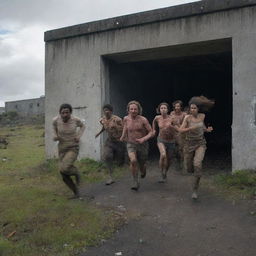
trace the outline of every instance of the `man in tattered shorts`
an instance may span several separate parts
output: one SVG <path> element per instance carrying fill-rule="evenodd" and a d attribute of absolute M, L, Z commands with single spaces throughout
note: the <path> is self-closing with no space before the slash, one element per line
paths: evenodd
<path fill-rule="evenodd" d="M 100 120 L 102 127 L 101 131 L 95 135 L 96 139 L 103 131 L 107 131 L 108 137 L 104 144 L 104 152 L 103 157 L 109 172 L 108 177 L 109 175 L 108 179 L 105 184 L 110 185 L 114 183 L 115 182 L 113 176 L 113 161 L 116 159 L 119 165 L 123 163 L 124 161 L 124 156 L 125 150 L 124 143 L 120 141 L 120 138 L 122 134 L 123 126 L 122 120 L 119 116 L 113 115 L 113 107 L 109 104 L 107 104 L 103 106 L 103 111 L 104 115 Z"/>

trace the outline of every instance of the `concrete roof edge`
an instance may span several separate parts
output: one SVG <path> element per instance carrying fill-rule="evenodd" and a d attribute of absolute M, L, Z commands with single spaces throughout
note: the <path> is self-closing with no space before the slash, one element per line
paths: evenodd
<path fill-rule="evenodd" d="M 44 96 L 37 98 L 25 99 L 10 101 L 5 101 L 5 103 L 12 103 L 25 101 L 36 100 L 43 99 L 46 97 Z"/>
<path fill-rule="evenodd" d="M 256 0 L 204 0 L 180 5 L 168 7 L 137 13 L 121 16 L 100 20 L 81 24 L 62 28 L 48 31 L 45 32 L 44 37 L 44 42 L 50 41 L 73 37 L 89 34 L 106 31 L 125 28 L 135 26 L 156 22 L 182 18 L 193 16 L 206 14 L 211 13 L 252 6 L 256 5 Z"/>

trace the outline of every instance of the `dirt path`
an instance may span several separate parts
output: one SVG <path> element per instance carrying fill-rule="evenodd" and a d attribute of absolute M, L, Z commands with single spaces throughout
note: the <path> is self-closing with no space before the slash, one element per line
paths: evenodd
<path fill-rule="evenodd" d="M 93 194 L 95 197 L 94 204 L 113 207 L 128 215 L 128 223 L 121 228 L 111 239 L 103 243 L 98 247 L 89 249 L 84 255 L 87 256 L 115 256 L 116 253 L 122 252 L 116 255 L 129 256 L 222 256 L 256 256 L 256 217 L 249 214 L 255 207 L 255 202 L 241 202 L 235 203 L 216 196 L 206 188 L 200 189 L 200 198 L 197 202 L 193 202 L 190 197 L 191 191 L 190 176 L 182 176 L 178 173 L 173 172 L 169 175 L 168 184 L 161 184 L 157 183 L 159 174 L 156 164 L 150 164 L 147 177 L 141 181 L 141 187 L 139 191 L 135 192 L 130 190 L 131 178 L 128 174 L 112 186 L 105 186 L 102 184 L 97 184 L 87 188 L 82 192 Z"/>

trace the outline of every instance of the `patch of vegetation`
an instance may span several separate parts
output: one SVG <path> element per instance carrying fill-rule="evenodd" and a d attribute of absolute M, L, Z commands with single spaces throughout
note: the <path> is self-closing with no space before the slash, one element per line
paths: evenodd
<path fill-rule="evenodd" d="M 241 194 L 246 198 L 248 198 L 256 196 L 256 173 L 255 171 L 245 170 L 238 170 L 240 171 L 236 171 L 232 174 L 223 174 L 217 175 L 214 177 L 214 181 L 217 185 L 226 189 L 232 192 Z"/>
<path fill-rule="evenodd" d="M 32 116 L 23 116 L 19 115 L 17 111 L 10 111 L 8 112 L 7 112 L 0 114 L 0 125 L 4 126 L 8 125 L 10 126 L 25 125 L 44 124 L 44 115 L 41 114 Z"/>
<path fill-rule="evenodd" d="M 77 164 L 78 169 L 82 172 L 86 182 L 93 183 L 102 181 L 106 179 L 107 171 L 106 167 L 104 164 L 104 163 L 93 160 L 94 159 L 84 158 L 86 159 L 81 159 Z M 118 178 L 119 177 L 124 173 L 125 169 L 125 167 L 120 167 L 116 165 L 114 167 L 115 170 L 113 174 L 114 178 Z"/>
<path fill-rule="evenodd" d="M 0 171 L 0 230 L 1 234 L 0 241 L 0 255 L 25 256 L 33 256 L 37 255 L 44 256 L 56 256 L 75 255 L 85 250 L 89 246 L 96 245 L 103 239 L 109 238 L 112 234 L 122 222 L 122 217 L 114 211 L 110 209 L 99 209 L 86 201 L 74 200 L 68 200 L 67 198 L 71 193 L 62 181 L 57 170 L 58 163 L 56 159 L 44 161 L 44 139 L 42 135 L 44 131 L 42 126 L 19 126 L 21 127 L 3 128 L 0 129 L 0 136 L 8 137 L 8 148 L 0 150 L 0 162 L 1 166 Z M 76 164 L 81 169 L 83 182 L 93 182 L 102 180 L 106 178 L 104 164 L 88 159 L 83 159 Z M 122 169 L 118 169 L 116 173 L 120 176 Z"/>

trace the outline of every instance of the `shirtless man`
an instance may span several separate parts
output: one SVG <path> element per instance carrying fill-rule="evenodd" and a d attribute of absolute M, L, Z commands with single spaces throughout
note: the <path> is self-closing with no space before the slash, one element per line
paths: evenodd
<path fill-rule="evenodd" d="M 82 121 L 78 118 L 71 115 L 72 113 L 72 106 L 69 104 L 62 104 L 59 109 L 59 115 L 53 119 L 53 127 L 54 135 L 53 140 L 58 141 L 59 165 L 59 170 L 65 184 L 73 191 L 74 195 L 75 196 L 69 199 L 79 198 L 79 193 L 80 175 L 76 167 L 73 165 L 77 158 L 79 151 L 79 143 L 80 139 L 84 132 L 85 126 Z M 76 183 L 74 183 L 71 176 L 75 176 Z"/>
<path fill-rule="evenodd" d="M 128 116 L 124 117 L 124 126 L 122 135 L 120 139 L 122 141 L 127 141 L 127 149 L 130 162 L 130 169 L 132 173 L 133 177 L 133 184 L 131 188 L 132 189 L 137 191 L 139 189 L 138 170 L 140 168 L 141 178 L 144 178 L 146 175 L 146 162 L 148 154 L 148 144 L 147 140 L 151 138 L 152 134 L 152 129 L 148 121 L 145 117 L 141 116 L 142 110 L 140 103 L 136 101 L 130 101 L 127 106 Z"/>
<path fill-rule="evenodd" d="M 161 115 L 158 115 L 154 118 L 152 126 L 153 128 L 153 134 L 154 136 L 156 134 L 156 130 L 157 126 L 159 129 L 159 133 L 157 139 L 157 145 L 160 153 L 160 157 L 159 164 L 161 172 L 161 179 L 158 181 L 161 183 L 165 183 L 167 178 L 167 174 L 171 161 L 171 157 L 173 156 L 175 147 L 175 135 L 176 131 L 173 125 L 174 125 L 174 119 L 172 116 L 168 115 L 169 109 L 169 105 L 164 102 L 159 104 L 157 111 Z"/>
<path fill-rule="evenodd" d="M 110 185 L 115 182 L 112 175 L 113 171 L 113 162 L 115 157 L 115 155 L 120 165 L 124 162 L 124 151 L 125 153 L 124 143 L 120 141 L 120 138 L 122 134 L 123 129 L 123 125 L 122 120 L 121 118 L 115 115 L 113 115 L 113 107 L 109 104 L 107 104 L 103 106 L 103 110 L 104 116 L 100 119 L 100 123 L 102 127 L 101 131 L 96 134 L 95 137 L 96 139 L 102 132 L 106 131 L 108 135 L 108 137 L 104 145 L 104 152 L 103 157 L 109 172 L 109 177 L 105 184 Z"/>
<path fill-rule="evenodd" d="M 169 114 L 173 117 L 174 123 L 175 126 L 179 127 L 181 126 L 185 116 L 186 116 L 186 112 L 183 112 L 182 109 L 183 104 L 181 100 L 177 100 L 172 103 L 173 109 L 173 111 Z M 184 135 L 177 131 L 176 130 L 175 135 L 176 153 L 178 158 L 180 162 L 181 169 L 184 171 L 183 163 L 184 159 L 183 149 L 184 145 Z"/>

